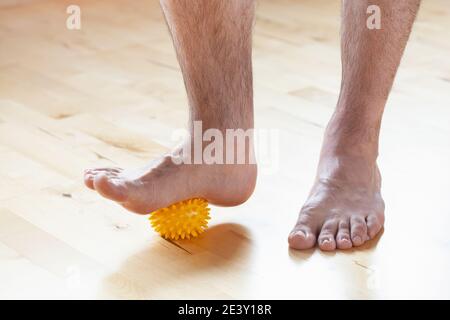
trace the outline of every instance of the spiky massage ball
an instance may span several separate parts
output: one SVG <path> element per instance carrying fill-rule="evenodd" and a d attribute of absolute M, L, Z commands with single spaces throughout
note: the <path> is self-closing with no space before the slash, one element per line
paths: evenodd
<path fill-rule="evenodd" d="M 206 200 L 199 198 L 195 198 L 186 200 L 173 204 L 168 207 L 157 210 L 151 213 L 149 219 L 153 228 L 163 237 L 166 239 L 174 240 L 195 238 L 206 230 L 210 218 L 209 213 L 210 209 Z"/>

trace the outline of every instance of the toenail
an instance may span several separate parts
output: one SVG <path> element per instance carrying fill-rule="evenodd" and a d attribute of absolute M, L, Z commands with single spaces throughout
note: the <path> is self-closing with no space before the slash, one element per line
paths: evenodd
<path fill-rule="evenodd" d="M 361 237 L 357 236 L 356 235 L 353 239 L 354 242 L 358 243 L 362 242 L 362 241 Z"/>
<path fill-rule="evenodd" d="M 295 232 L 294 235 L 296 235 L 301 237 L 306 238 L 306 234 L 305 232 L 300 230 L 300 231 Z"/>

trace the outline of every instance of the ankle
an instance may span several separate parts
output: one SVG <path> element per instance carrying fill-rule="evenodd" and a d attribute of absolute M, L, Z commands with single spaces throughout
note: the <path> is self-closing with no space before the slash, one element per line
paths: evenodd
<path fill-rule="evenodd" d="M 381 122 L 377 120 L 373 120 L 363 117 L 347 116 L 335 113 L 329 123 L 325 131 L 322 149 L 322 155 L 329 155 L 347 157 L 362 158 L 370 161 L 376 161 L 378 154 L 378 147 L 380 124 Z"/>
<path fill-rule="evenodd" d="M 252 128 L 246 129 L 239 128 L 237 129 L 229 129 L 231 128 L 221 129 L 208 127 L 204 128 L 201 121 L 195 121 L 192 126 L 190 131 L 187 135 L 182 143 L 173 151 L 171 155 L 175 163 L 194 164 L 204 164 L 208 165 L 212 164 L 223 165 L 252 165 L 256 164 L 254 149 L 254 134 Z"/>
<path fill-rule="evenodd" d="M 345 159 L 357 161 L 364 161 L 370 163 L 375 163 L 377 159 L 378 155 L 378 147 L 377 143 L 369 143 L 346 138 L 342 139 L 338 137 L 330 136 L 326 136 L 323 143 L 321 153 L 321 157 L 333 157 L 341 159 Z"/>

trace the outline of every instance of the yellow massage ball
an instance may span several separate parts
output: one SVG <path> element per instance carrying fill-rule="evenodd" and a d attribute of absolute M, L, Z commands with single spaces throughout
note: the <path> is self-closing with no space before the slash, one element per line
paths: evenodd
<path fill-rule="evenodd" d="M 186 200 L 173 204 L 168 207 L 157 210 L 151 213 L 149 219 L 153 228 L 163 237 L 166 239 L 174 240 L 195 238 L 206 230 L 210 218 L 209 213 L 210 209 L 207 201 L 201 198 L 195 198 Z"/>

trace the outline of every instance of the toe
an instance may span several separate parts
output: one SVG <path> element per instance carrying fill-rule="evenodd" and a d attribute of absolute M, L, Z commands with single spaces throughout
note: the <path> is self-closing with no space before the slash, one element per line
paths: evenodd
<path fill-rule="evenodd" d="M 95 189 L 94 181 L 96 176 L 100 174 L 105 174 L 108 178 L 117 177 L 122 170 L 122 169 L 114 167 L 112 168 L 98 168 L 86 169 L 84 172 L 84 182 L 87 187 L 91 189 Z"/>
<path fill-rule="evenodd" d="M 367 232 L 371 240 L 372 239 L 380 232 L 380 231 L 382 227 L 382 223 L 381 223 L 379 218 L 375 214 L 371 214 L 373 215 L 369 215 L 366 219 L 367 223 Z"/>
<path fill-rule="evenodd" d="M 336 249 L 336 244 L 335 237 L 338 227 L 338 221 L 334 219 L 329 219 L 331 220 L 326 221 L 322 227 L 318 240 L 318 243 L 321 250 L 327 251 L 331 251 Z"/>
<path fill-rule="evenodd" d="M 352 247 L 352 244 L 350 234 L 350 230 L 349 221 L 347 220 L 343 220 L 341 221 L 340 221 L 338 230 L 336 238 L 337 248 L 342 249 L 348 249 Z"/>
<path fill-rule="evenodd" d="M 84 182 L 87 187 L 94 190 L 94 175 L 91 174 L 86 172 L 84 175 Z"/>
<path fill-rule="evenodd" d="M 301 250 L 308 249 L 314 247 L 316 240 L 316 238 L 314 234 L 308 227 L 304 226 L 298 226 L 291 232 L 288 239 L 289 245 L 291 248 Z"/>
<path fill-rule="evenodd" d="M 104 173 L 100 173 L 94 176 L 94 187 L 97 192 L 106 198 L 114 201 L 121 202 L 125 202 L 127 198 L 128 190 L 125 184 L 125 182 L 119 179 L 115 179 L 110 177 Z"/>
<path fill-rule="evenodd" d="M 100 168 L 86 169 L 84 172 L 85 175 L 90 175 L 93 177 L 94 177 L 99 174 L 103 173 L 108 175 L 109 176 L 116 176 L 122 172 L 123 171 L 119 168 L 112 167 L 114 168 Z"/>
<path fill-rule="evenodd" d="M 354 246 L 359 246 L 363 244 L 367 239 L 367 226 L 365 220 L 362 216 L 357 215 L 353 215 L 351 218 L 350 222 L 351 226 L 351 236 L 352 242 Z"/>
<path fill-rule="evenodd" d="M 316 233 L 312 230 L 316 230 L 315 225 L 315 221 L 311 215 L 300 212 L 297 223 L 293 230 L 291 232 L 288 238 L 289 245 L 291 248 L 300 250 L 307 249 L 314 247 L 316 243 Z"/>

